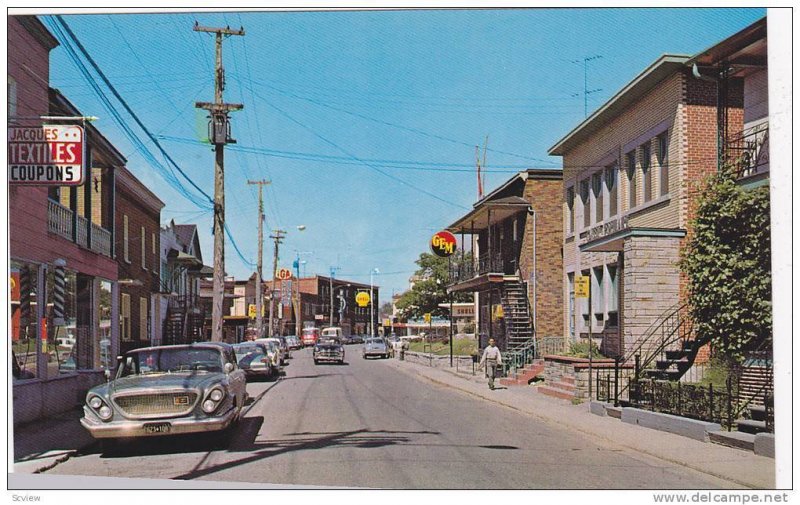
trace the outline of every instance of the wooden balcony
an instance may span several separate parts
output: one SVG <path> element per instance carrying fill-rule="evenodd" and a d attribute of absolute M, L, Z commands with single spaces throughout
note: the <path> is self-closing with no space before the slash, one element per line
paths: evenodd
<path fill-rule="evenodd" d="M 77 245 L 111 258 L 111 232 L 93 223 L 88 219 L 75 213 L 70 209 L 52 200 L 48 200 L 48 231 L 70 241 L 74 241 Z M 76 235 L 73 239 L 73 222 L 76 229 Z M 89 236 L 91 232 L 91 247 L 89 247 Z"/>

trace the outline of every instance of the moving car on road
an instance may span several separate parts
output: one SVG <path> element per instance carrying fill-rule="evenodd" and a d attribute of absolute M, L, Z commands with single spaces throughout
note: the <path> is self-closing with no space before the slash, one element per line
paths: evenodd
<path fill-rule="evenodd" d="M 271 378 L 276 375 L 278 371 L 272 366 L 272 362 L 269 354 L 269 344 L 261 342 L 244 342 L 233 345 L 236 356 L 238 365 L 245 373 L 248 378 L 253 377 Z"/>
<path fill-rule="evenodd" d="M 297 350 L 302 348 L 303 347 L 302 343 L 298 337 L 294 335 L 289 335 L 285 337 L 287 341 L 287 344 L 290 350 Z"/>
<path fill-rule="evenodd" d="M 247 397 L 245 374 L 238 366 L 233 346 L 222 343 L 196 343 L 189 345 L 163 346 L 133 350 L 120 359 L 116 377 L 105 384 L 93 388 L 88 392 L 81 423 L 94 438 L 105 439 L 120 437 L 137 437 L 225 430 L 238 419 Z"/>
<path fill-rule="evenodd" d="M 336 362 L 340 364 L 344 364 L 345 354 L 345 349 L 338 337 L 322 337 L 315 346 L 313 352 L 313 357 L 315 365 L 319 364 L 321 362 Z"/>
<path fill-rule="evenodd" d="M 383 358 L 388 358 L 390 351 L 390 349 L 386 341 L 382 338 L 370 338 L 366 339 L 362 353 L 363 358 L 366 359 L 371 356 L 377 356 Z"/>
<path fill-rule="evenodd" d="M 319 328 L 312 327 L 308 328 L 303 328 L 302 339 L 303 346 L 313 346 L 317 343 L 319 336 L 320 332 Z"/>

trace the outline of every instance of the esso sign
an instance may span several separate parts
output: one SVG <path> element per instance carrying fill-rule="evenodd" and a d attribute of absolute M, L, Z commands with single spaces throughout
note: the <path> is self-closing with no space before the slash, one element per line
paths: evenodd
<path fill-rule="evenodd" d="M 430 244 L 431 251 L 436 255 L 440 257 L 448 257 L 455 253 L 457 245 L 456 237 L 451 233 L 447 231 L 441 231 L 433 235 Z"/>
<path fill-rule="evenodd" d="M 280 268 L 276 273 L 276 277 L 280 280 L 289 280 L 293 277 L 292 276 L 291 270 L 290 270 L 286 268 Z"/>

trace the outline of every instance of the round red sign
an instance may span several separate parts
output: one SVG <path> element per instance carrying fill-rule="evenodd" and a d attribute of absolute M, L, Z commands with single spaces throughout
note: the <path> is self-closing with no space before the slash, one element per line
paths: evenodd
<path fill-rule="evenodd" d="M 448 257 L 455 253 L 457 245 L 456 237 L 451 233 L 447 231 L 441 231 L 433 235 L 430 243 L 431 251 L 436 255 L 440 257 Z"/>

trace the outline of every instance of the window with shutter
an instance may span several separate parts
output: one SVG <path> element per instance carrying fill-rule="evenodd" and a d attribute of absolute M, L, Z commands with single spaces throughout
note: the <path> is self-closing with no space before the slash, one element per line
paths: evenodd
<path fill-rule="evenodd" d="M 131 333 L 130 328 L 131 324 L 130 319 L 130 294 L 121 294 L 120 321 L 120 336 L 122 340 L 127 341 L 131 340 Z"/>
<path fill-rule="evenodd" d="M 129 250 L 129 237 L 128 216 L 123 214 L 123 257 L 126 262 L 130 263 Z"/>
<path fill-rule="evenodd" d="M 626 154 L 626 161 L 627 163 L 626 170 L 628 182 L 628 208 L 632 209 L 636 207 L 637 200 L 636 193 L 636 155 L 635 151 L 631 151 Z"/>
<path fill-rule="evenodd" d="M 591 223 L 590 219 L 589 188 L 589 181 L 590 180 L 586 179 L 580 182 L 580 197 L 582 202 L 583 220 L 583 227 L 588 228 Z"/>
<path fill-rule="evenodd" d="M 575 191 L 574 187 L 569 187 L 566 192 L 567 214 L 567 220 L 566 229 L 568 234 L 574 233 L 574 203 Z"/>
<path fill-rule="evenodd" d="M 659 166 L 659 184 L 660 190 L 659 192 L 661 196 L 667 195 L 669 192 L 669 177 L 668 154 L 668 132 L 664 132 L 658 136 L 658 150 L 657 155 Z"/>
<path fill-rule="evenodd" d="M 615 216 L 617 213 L 617 192 L 618 168 L 616 164 L 614 164 L 607 167 L 605 173 L 605 178 L 606 186 L 609 198 L 609 217 Z"/>
<path fill-rule="evenodd" d="M 651 161 L 651 152 L 650 143 L 648 142 L 641 146 L 641 163 L 643 179 L 643 201 L 648 203 L 652 198 L 652 173 L 650 165 Z"/>
<path fill-rule="evenodd" d="M 599 172 L 592 175 L 592 188 L 595 201 L 595 223 L 599 223 L 603 221 L 604 217 L 603 201 L 602 172 Z"/>
<path fill-rule="evenodd" d="M 147 298 L 143 297 L 140 297 L 139 318 L 139 341 L 148 341 L 148 305 Z"/>

